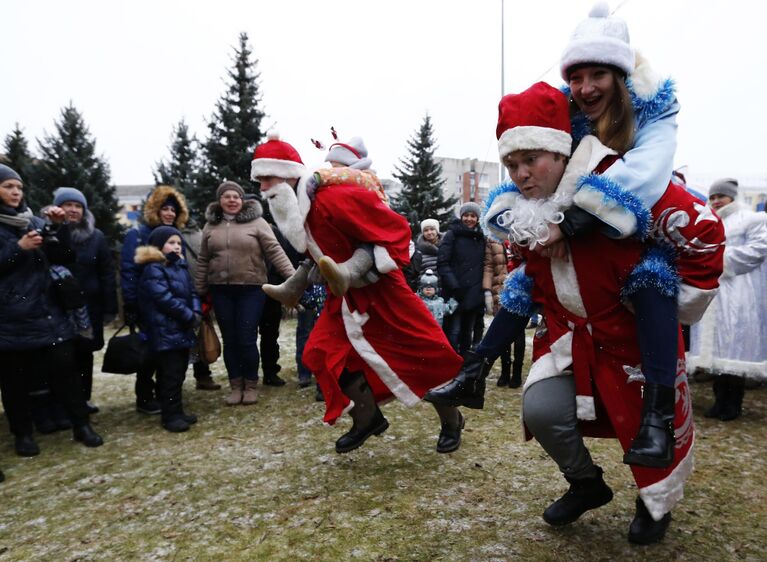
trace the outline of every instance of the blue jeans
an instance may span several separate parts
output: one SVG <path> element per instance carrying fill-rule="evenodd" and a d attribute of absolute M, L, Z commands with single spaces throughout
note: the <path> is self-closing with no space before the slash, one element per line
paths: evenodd
<path fill-rule="evenodd" d="M 484 310 L 478 309 L 466 311 L 458 309 L 452 315 L 448 317 L 445 331 L 450 343 L 456 352 L 463 356 L 465 352 L 471 349 L 473 340 L 473 335 L 476 328 L 477 318 L 482 316 Z"/>
<path fill-rule="evenodd" d="M 296 361 L 298 377 L 299 382 L 311 382 L 312 373 L 304 365 L 302 361 L 302 357 L 305 345 L 309 337 L 311 331 L 316 323 L 317 317 L 316 311 L 312 309 L 305 309 L 297 314 L 296 343 Z"/>
<path fill-rule="evenodd" d="M 259 354 L 257 330 L 261 317 L 266 296 L 259 285 L 212 285 L 210 290 L 214 311 L 222 334 L 224 362 L 230 379 L 239 378 L 258 380 Z"/>

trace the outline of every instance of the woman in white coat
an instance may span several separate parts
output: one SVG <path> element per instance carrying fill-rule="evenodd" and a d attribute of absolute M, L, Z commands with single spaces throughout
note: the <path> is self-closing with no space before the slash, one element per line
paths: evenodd
<path fill-rule="evenodd" d="M 715 375 L 713 386 L 716 402 L 704 415 L 726 421 L 740 417 L 746 377 L 758 379 L 767 379 L 767 308 L 763 299 L 767 285 L 767 214 L 754 212 L 735 200 L 738 193 L 738 181 L 728 177 L 714 183 L 709 190 L 709 206 L 717 212 L 725 227 L 726 239 L 723 274 L 720 278 L 719 292 L 700 322 L 692 327 L 690 352 L 688 356 L 688 370 L 702 369 Z"/>

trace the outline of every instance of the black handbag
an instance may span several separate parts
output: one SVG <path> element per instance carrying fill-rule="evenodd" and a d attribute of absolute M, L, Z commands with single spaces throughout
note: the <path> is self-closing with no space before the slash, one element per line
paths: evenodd
<path fill-rule="evenodd" d="M 102 372 L 118 374 L 131 374 L 136 373 L 147 360 L 149 352 L 148 342 L 144 341 L 140 334 L 139 334 L 132 325 L 129 329 L 130 333 L 122 336 L 117 335 L 125 328 L 125 324 L 109 339 L 102 366 Z"/>

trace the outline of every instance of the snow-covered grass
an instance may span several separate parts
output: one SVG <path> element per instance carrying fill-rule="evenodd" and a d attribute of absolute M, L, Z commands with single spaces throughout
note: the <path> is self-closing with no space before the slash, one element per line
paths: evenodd
<path fill-rule="evenodd" d="M 524 443 L 519 429 L 520 391 L 490 385 L 485 411 L 466 410 L 467 425 L 461 450 L 446 456 L 434 451 L 439 426 L 435 412 L 425 403 L 409 410 L 394 402 L 383 408 L 392 428 L 349 455 L 336 455 L 333 441 L 350 426 L 347 419 L 331 429 L 322 425 L 323 404 L 314 403 L 314 388 L 297 389 L 293 357 L 293 321 L 282 327 L 283 376 L 290 381 L 284 388 L 264 388 L 257 406 L 225 407 L 224 392 L 196 392 L 191 372 L 185 387 L 186 409 L 199 415 L 201 421 L 185 434 L 169 434 L 160 428 L 158 417 L 139 414 L 134 411 L 133 376 L 96 375 L 94 400 L 103 410 L 92 421 L 107 442 L 99 449 L 87 449 L 73 442 L 69 432 L 37 437 L 43 454 L 30 460 L 14 456 L 10 436 L 0 441 L 0 465 L 8 478 L 0 487 L 0 560 L 374 560 L 379 561 L 430 560 L 764 560 L 767 541 L 767 499 L 765 445 L 767 439 L 767 393 L 763 387 L 746 393 L 744 417 L 728 424 L 705 419 L 701 414 L 710 401 L 710 384 L 692 384 L 698 431 L 696 469 L 664 543 L 651 547 L 630 547 L 625 537 L 634 508 L 635 490 L 616 441 L 588 442 L 616 495 L 610 504 L 566 528 L 552 529 L 540 517 L 544 508 L 567 488 L 557 469 L 535 442 Z M 216 380 L 226 382 L 222 363 L 215 365 Z M 9 435 L 3 419 L 0 435 Z"/>

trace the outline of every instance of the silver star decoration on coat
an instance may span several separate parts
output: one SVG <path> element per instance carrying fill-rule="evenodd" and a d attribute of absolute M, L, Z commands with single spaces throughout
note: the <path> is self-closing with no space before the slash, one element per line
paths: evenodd
<path fill-rule="evenodd" d="M 717 223 L 720 219 L 716 216 L 708 206 L 698 203 L 694 203 L 694 209 L 698 212 L 698 216 L 695 222 L 696 226 L 700 221 L 709 220 Z"/>
<path fill-rule="evenodd" d="M 645 383 L 645 377 L 642 372 L 641 366 L 633 367 L 628 365 L 624 365 L 623 368 L 624 372 L 628 375 L 627 382 L 629 383 L 634 382 L 638 382 Z"/>

